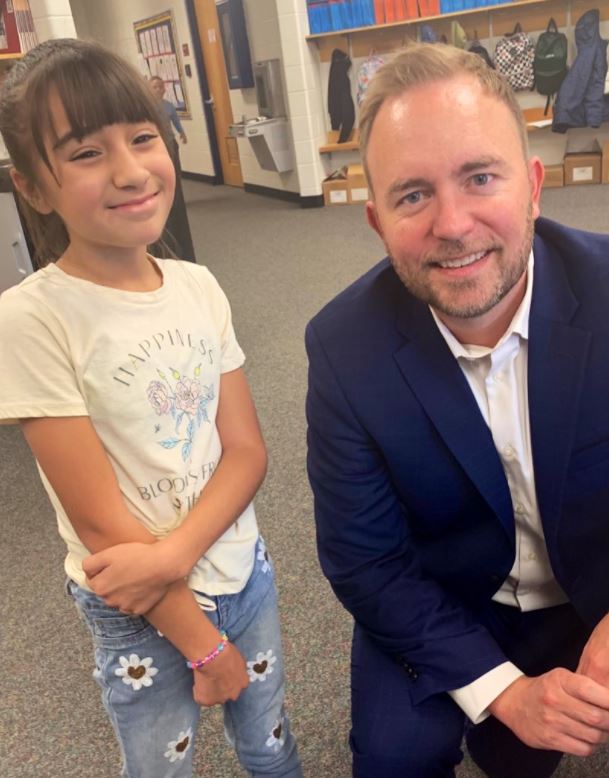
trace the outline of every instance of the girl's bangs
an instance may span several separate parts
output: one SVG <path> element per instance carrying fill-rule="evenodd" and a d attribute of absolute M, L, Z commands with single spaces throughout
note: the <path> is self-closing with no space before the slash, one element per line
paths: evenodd
<path fill-rule="evenodd" d="M 53 92 L 57 95 L 64 109 L 72 132 L 76 138 L 81 138 L 106 126 L 117 123 L 134 123 L 149 121 L 162 128 L 162 119 L 153 96 L 149 91 L 142 77 L 106 55 L 99 63 L 96 57 L 78 58 L 68 62 L 62 62 L 60 67 L 43 71 L 33 85 L 30 106 L 35 115 L 31 126 L 35 128 L 33 141 L 47 164 L 47 156 L 44 150 L 44 138 L 50 135 L 57 139 L 49 97 Z"/>

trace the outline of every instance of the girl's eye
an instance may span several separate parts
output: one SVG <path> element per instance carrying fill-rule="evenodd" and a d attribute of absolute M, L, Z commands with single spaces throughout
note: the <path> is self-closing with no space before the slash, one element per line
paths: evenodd
<path fill-rule="evenodd" d="M 149 132 L 138 134 L 134 140 L 134 143 L 139 144 L 145 143 L 150 141 L 158 137 L 158 134 L 153 133 Z"/>
<path fill-rule="evenodd" d="M 76 153 L 71 159 L 71 161 L 74 161 L 93 158 L 97 156 L 98 152 L 94 150 L 86 150 Z"/>

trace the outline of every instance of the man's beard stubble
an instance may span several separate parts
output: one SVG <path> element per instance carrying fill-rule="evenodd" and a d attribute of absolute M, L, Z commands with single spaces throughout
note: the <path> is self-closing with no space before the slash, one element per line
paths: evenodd
<path fill-rule="evenodd" d="M 483 315 L 497 305 L 511 290 L 522 276 L 526 269 L 532 246 L 534 234 L 534 222 L 532 212 L 532 203 L 529 202 L 527 213 L 525 234 L 515 263 L 498 263 L 501 274 L 494 289 L 486 299 L 464 306 L 456 301 L 446 300 L 430 285 L 412 276 L 389 255 L 391 263 L 397 275 L 411 294 L 431 306 L 435 310 L 448 316 L 467 319 Z M 455 257 L 476 253 L 476 250 L 469 250 L 461 241 L 445 242 L 446 250 L 441 257 L 435 256 L 432 261 L 446 261 Z M 465 280 L 454 284 L 455 293 L 452 297 L 458 296 L 458 289 L 467 290 L 476 288 L 477 280 Z"/>

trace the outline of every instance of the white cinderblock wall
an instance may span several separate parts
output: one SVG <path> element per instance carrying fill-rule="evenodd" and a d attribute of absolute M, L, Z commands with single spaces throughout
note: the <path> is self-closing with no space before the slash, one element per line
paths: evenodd
<path fill-rule="evenodd" d="M 56 38 L 73 38 L 77 36 L 69 0 L 29 0 L 30 7 L 37 35 L 39 42 Z"/>
<path fill-rule="evenodd" d="M 302 196 L 321 195 L 321 182 L 325 175 L 318 149 L 326 142 L 325 119 L 323 113 L 323 94 L 316 46 L 304 40 L 309 31 L 305 0 L 275 0 L 278 16 L 279 36 L 288 102 L 288 111 L 291 121 L 300 192 Z"/>

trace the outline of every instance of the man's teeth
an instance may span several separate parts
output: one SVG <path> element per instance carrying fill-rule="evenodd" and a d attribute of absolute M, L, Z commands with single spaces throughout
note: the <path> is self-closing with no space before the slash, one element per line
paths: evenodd
<path fill-rule="evenodd" d="M 467 266 L 479 260 L 487 254 L 486 250 L 475 254 L 468 255 L 468 256 L 453 260 L 449 260 L 436 263 L 443 268 L 458 268 Z"/>

